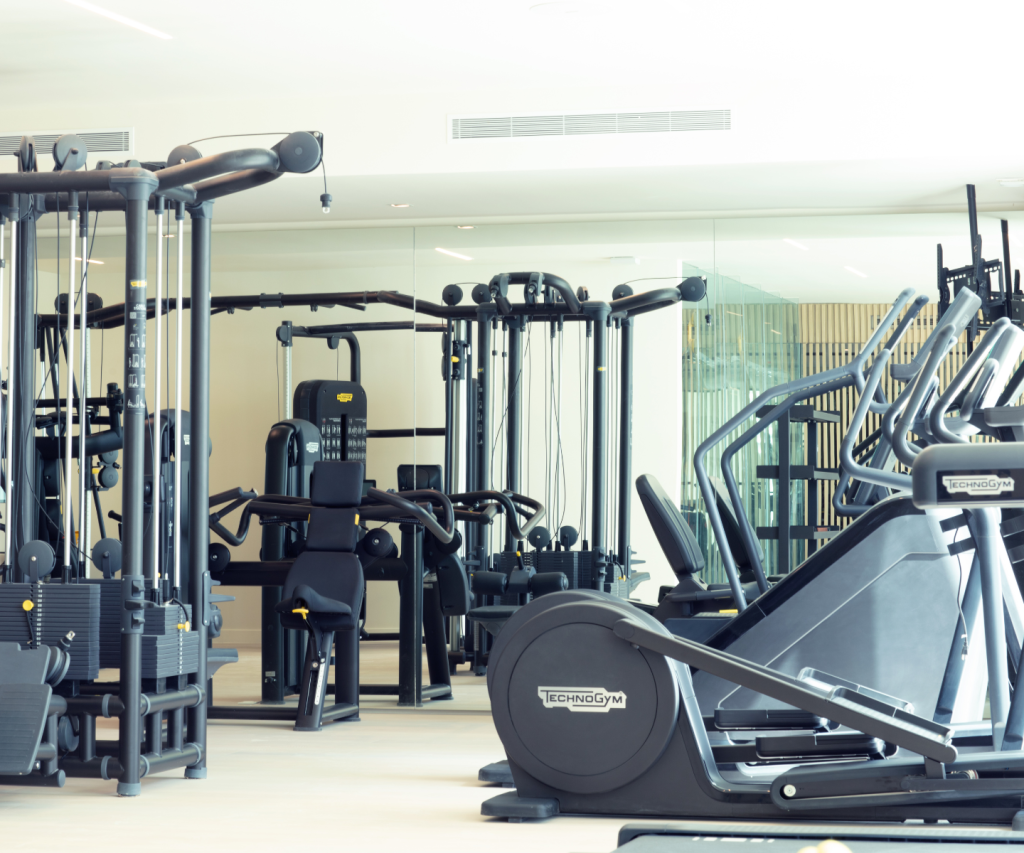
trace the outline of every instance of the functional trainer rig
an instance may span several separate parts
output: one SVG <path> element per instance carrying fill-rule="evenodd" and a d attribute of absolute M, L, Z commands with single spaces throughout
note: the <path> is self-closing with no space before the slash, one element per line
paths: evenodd
<path fill-rule="evenodd" d="M 162 162 L 101 163 L 85 172 L 86 144 L 73 134 L 60 137 L 53 147 L 54 172 L 39 172 L 34 140 L 24 137 L 16 154 L 19 172 L 0 175 L 0 245 L 5 224 L 11 225 L 4 513 L 7 543 L 0 595 L 22 606 L 0 614 L 6 637 L 33 648 L 77 620 L 84 628 L 74 633 L 68 675 L 54 687 L 66 702 L 62 757 L 42 761 L 40 770 L 3 777 L 4 784 L 56 784 L 66 775 L 117 779 L 119 795 L 138 795 L 143 775 L 183 767 L 187 778 L 206 777 L 207 634 L 211 618 L 211 583 L 208 568 L 208 455 L 194 453 L 188 485 L 189 555 L 180 553 L 181 469 L 175 473 L 173 571 L 161 571 L 161 537 L 145 537 L 145 508 L 165 494 L 153 485 L 146 496 L 146 322 L 170 308 L 162 293 L 164 215 L 171 204 L 178 226 L 178 272 L 176 308 L 191 307 L 190 445 L 209 447 L 210 277 L 213 202 L 218 198 L 272 181 L 285 172 L 306 173 L 320 165 L 322 135 L 300 131 L 287 136 L 271 149 L 245 149 L 204 157 L 192 145 L 179 146 Z M 76 541 L 71 483 L 75 455 L 82 471 L 91 470 L 91 457 L 123 449 L 121 541 L 103 539 L 96 558 L 108 578 L 121 568 L 121 580 L 84 584 L 86 555 Z M 84 268 L 80 276 L 75 261 L 89 257 L 83 230 L 80 258 L 76 257 L 81 211 L 123 211 L 126 230 L 125 304 L 104 308 L 90 298 Z M 66 366 L 66 401 L 55 392 L 52 436 L 63 444 L 63 483 L 56 516 L 38 511 L 37 496 L 46 492 L 38 482 L 37 414 L 35 357 L 37 326 L 51 331 L 51 370 L 55 373 L 63 350 Z M 108 398 L 110 431 L 90 436 L 87 391 L 87 328 L 125 327 L 123 401 Z M 66 213 L 70 222 L 68 294 L 50 317 L 35 314 L 37 221 L 48 212 Z M 157 214 L 156 299 L 147 299 L 148 211 Z M 119 740 L 115 750 L 101 750 L 95 739 L 96 716 L 119 717 Z M 191 299 L 183 299 L 183 229 L 186 212 L 192 220 Z M 95 682 L 104 650 L 117 656 L 121 680 L 111 683 Z M 182 425 L 181 384 L 182 320 L 179 312 L 174 424 Z M 168 672 L 159 653 L 168 640 L 179 645 L 178 663 Z M 84 536 L 87 477 L 80 477 L 78 532 Z M 162 348 L 158 321 L 155 399 L 159 400 Z M 74 377 L 75 331 L 82 345 L 78 380 Z M 175 429 L 175 460 L 181 458 L 182 429 Z M 71 435 L 75 407 L 80 425 L 78 441 Z M 182 564 L 190 568 L 187 585 L 182 587 Z"/>

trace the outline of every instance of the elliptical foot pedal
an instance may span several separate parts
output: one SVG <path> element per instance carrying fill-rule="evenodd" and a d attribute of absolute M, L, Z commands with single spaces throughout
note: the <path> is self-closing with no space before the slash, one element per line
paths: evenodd
<path fill-rule="evenodd" d="M 481 815 L 491 817 L 499 817 L 506 818 L 512 822 L 517 822 L 527 819 L 533 820 L 550 818 L 559 814 L 559 805 L 558 800 L 551 798 L 538 798 L 520 797 L 516 791 L 508 791 L 483 802 L 481 806 Z"/>
<path fill-rule="evenodd" d="M 501 785 L 503 787 L 514 788 L 515 786 L 508 759 L 489 764 L 480 769 L 478 773 L 478 780 L 485 783 Z"/>

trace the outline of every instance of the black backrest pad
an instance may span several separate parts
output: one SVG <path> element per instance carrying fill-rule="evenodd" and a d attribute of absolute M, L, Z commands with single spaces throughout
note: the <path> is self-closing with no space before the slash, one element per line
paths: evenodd
<path fill-rule="evenodd" d="M 314 464 L 310 493 L 311 502 L 314 506 L 331 507 L 357 507 L 361 502 L 364 473 L 364 463 L 353 461 L 319 461 Z"/>
<path fill-rule="evenodd" d="M 305 550 L 321 552 L 353 552 L 358 540 L 357 509 L 338 509 L 312 506 L 310 512 Z M 330 464 L 350 464 L 348 463 L 326 463 Z"/>
<path fill-rule="evenodd" d="M 650 475 L 641 475 L 636 482 L 637 491 L 649 520 L 661 547 L 674 572 L 678 574 L 692 574 L 702 571 L 705 565 L 704 560 L 695 537 L 678 509 L 667 495 L 654 477 Z"/>

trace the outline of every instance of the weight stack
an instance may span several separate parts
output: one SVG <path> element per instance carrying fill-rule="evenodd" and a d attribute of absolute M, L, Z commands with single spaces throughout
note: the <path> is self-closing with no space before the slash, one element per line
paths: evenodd
<path fill-rule="evenodd" d="M 145 612 L 146 619 L 142 643 L 142 677 L 146 679 L 163 678 L 192 673 L 198 669 L 199 655 L 198 634 L 177 626 L 191 622 L 191 609 L 189 605 L 166 604 L 158 607 L 148 608 Z"/>
<path fill-rule="evenodd" d="M 27 648 L 31 641 L 28 619 L 31 619 L 36 642 L 41 645 L 57 646 L 68 631 L 75 631 L 75 636 L 70 647 L 71 664 L 64 680 L 93 680 L 98 677 L 100 666 L 100 591 L 95 585 L 44 583 L 0 583 L 0 641 L 16 642 Z M 34 606 L 26 612 L 22 603 L 30 599 Z"/>
<path fill-rule="evenodd" d="M 566 574 L 569 589 L 580 589 L 579 552 L 568 550 L 543 550 L 530 554 L 533 558 L 533 564 L 539 574 L 547 572 L 560 572 Z"/>
<path fill-rule="evenodd" d="M 79 580 L 79 585 L 86 584 L 98 588 L 100 599 L 100 667 L 105 668 L 120 668 L 121 623 L 120 619 L 121 605 L 121 581 L 117 579 L 94 579 Z"/>

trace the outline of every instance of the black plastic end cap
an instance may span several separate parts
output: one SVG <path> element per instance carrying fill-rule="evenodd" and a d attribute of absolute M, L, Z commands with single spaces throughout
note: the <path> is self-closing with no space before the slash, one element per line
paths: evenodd
<path fill-rule="evenodd" d="M 308 173 L 314 169 L 320 164 L 321 156 L 320 142 L 310 133 L 305 131 L 298 131 L 290 134 L 274 146 L 280 160 L 280 171 L 299 173 Z"/>
<path fill-rule="evenodd" d="M 706 283 L 704 279 L 698 276 L 692 276 L 685 279 L 678 287 L 683 301 L 692 302 L 699 302 L 706 296 Z"/>

